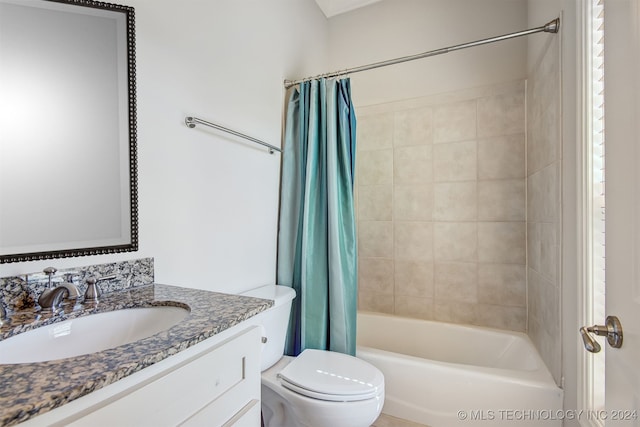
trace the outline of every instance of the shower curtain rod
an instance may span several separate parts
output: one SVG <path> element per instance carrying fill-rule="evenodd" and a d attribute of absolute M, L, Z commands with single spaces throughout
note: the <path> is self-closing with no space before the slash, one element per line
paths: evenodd
<path fill-rule="evenodd" d="M 542 26 L 522 31 L 461 44 L 408 56 L 398 58 L 342 70 L 322 74 L 297 80 L 285 80 L 284 85 L 287 89 L 302 82 L 322 78 L 329 78 L 373 69 L 405 62 L 448 53 L 454 51 L 477 46 L 532 34 L 540 32 L 557 33 L 559 30 L 560 22 L 559 17 Z"/>

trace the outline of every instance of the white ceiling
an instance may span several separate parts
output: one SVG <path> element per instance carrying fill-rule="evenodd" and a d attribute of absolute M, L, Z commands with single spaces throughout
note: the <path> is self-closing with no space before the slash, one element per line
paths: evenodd
<path fill-rule="evenodd" d="M 362 7 L 381 1 L 382 0 L 315 0 L 327 18 L 356 9 Z"/>

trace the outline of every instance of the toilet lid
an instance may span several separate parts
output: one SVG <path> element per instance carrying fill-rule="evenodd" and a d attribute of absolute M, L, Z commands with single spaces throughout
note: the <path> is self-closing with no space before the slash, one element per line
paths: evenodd
<path fill-rule="evenodd" d="M 334 401 L 354 401 L 370 399 L 377 396 L 383 391 L 384 383 L 384 378 L 382 373 L 372 365 L 355 357 L 336 352 L 308 349 L 305 350 L 282 370 L 279 374 L 283 386 L 297 393 L 316 399 Z"/>

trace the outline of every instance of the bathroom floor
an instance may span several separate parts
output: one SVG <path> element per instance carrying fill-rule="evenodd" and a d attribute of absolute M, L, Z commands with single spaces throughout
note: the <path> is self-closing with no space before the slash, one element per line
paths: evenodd
<path fill-rule="evenodd" d="M 423 424 L 420 424 L 398 418 L 382 413 L 379 417 L 374 423 L 371 427 L 430 427 Z"/>

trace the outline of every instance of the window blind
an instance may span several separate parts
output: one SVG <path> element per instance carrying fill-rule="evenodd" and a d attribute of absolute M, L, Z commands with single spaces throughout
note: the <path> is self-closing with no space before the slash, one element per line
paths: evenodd
<path fill-rule="evenodd" d="M 604 95 L 604 44 L 605 40 L 604 27 L 604 0 L 592 0 L 591 21 L 590 83 L 591 87 L 591 127 L 590 131 L 591 171 L 590 190 L 591 204 L 591 272 L 591 305 L 594 322 L 600 324 L 605 320 L 605 254 L 605 148 Z M 605 409 L 605 352 L 601 352 L 593 360 L 593 410 Z"/>

